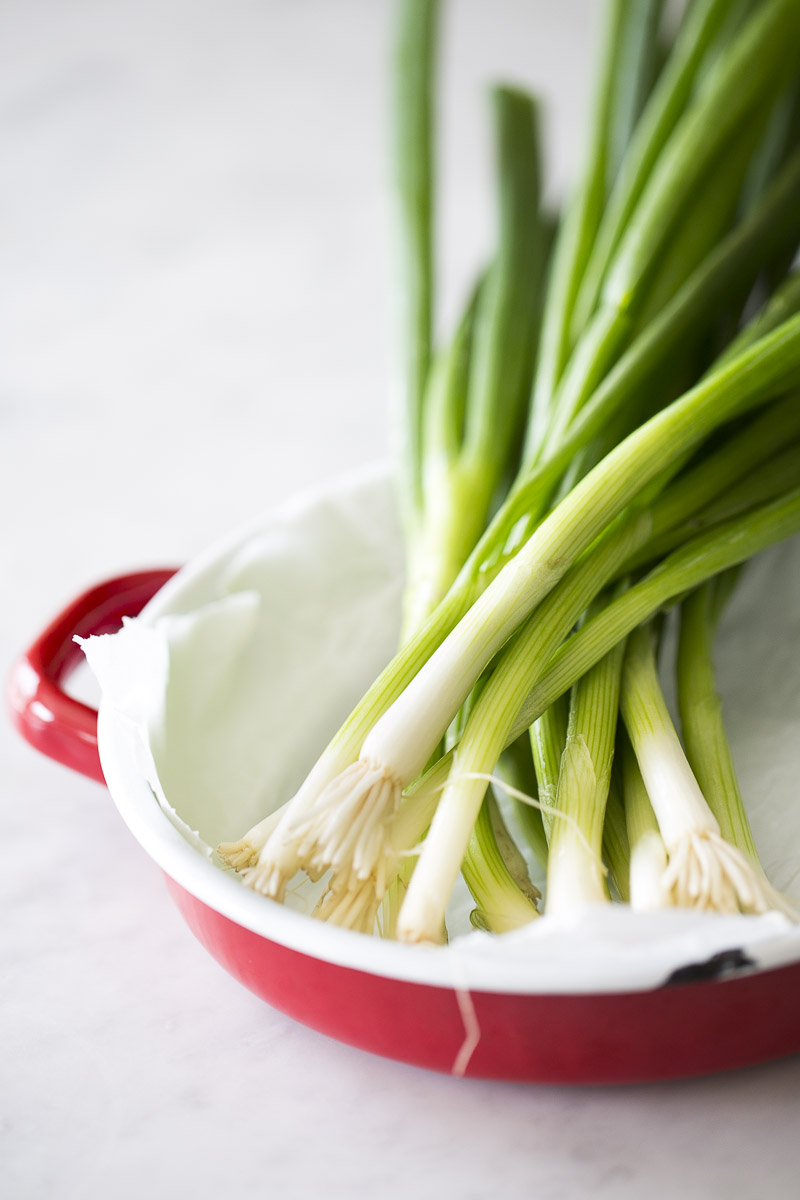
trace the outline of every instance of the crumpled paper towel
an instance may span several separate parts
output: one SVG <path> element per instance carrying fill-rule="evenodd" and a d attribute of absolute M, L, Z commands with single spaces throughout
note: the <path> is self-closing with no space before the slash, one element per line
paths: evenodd
<path fill-rule="evenodd" d="M 395 650 L 402 585 L 402 544 L 386 470 L 378 467 L 299 498 L 277 514 L 207 553 L 177 576 L 138 619 L 126 621 L 120 633 L 89 639 L 82 643 L 107 705 L 135 729 L 139 767 L 169 819 L 209 859 L 218 841 L 234 839 L 291 796 L 334 731 Z M 720 688 L 741 782 L 764 866 L 776 886 L 800 900 L 800 804 L 796 782 L 800 765 L 800 544 L 796 541 L 764 554 L 748 568 L 724 619 L 717 646 Z M 735 947 L 761 965 L 800 959 L 800 930 L 775 913 L 762 917 L 723 917 L 678 911 L 641 915 L 615 905 L 566 921 L 544 920 L 501 938 L 468 931 L 468 899 L 462 891 L 451 912 L 453 941 L 438 953 L 452 955 L 455 974 L 471 978 L 486 963 L 514 988 L 534 978 L 537 987 L 569 990 L 662 982 L 676 969 Z M 301 890 L 295 903 L 307 910 Z"/>

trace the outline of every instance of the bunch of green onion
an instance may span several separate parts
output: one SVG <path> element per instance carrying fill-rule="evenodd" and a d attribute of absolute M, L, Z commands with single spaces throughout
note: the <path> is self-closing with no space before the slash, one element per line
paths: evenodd
<path fill-rule="evenodd" d="M 641 909 L 673 905 L 723 912 L 792 911 L 761 869 L 733 767 L 714 679 L 713 640 L 721 612 L 748 558 L 800 530 L 800 274 L 791 273 L 800 238 L 800 5 L 797 0 L 692 0 L 676 30 L 667 30 L 661 0 L 610 0 L 582 172 L 557 222 L 542 206 L 537 103 L 521 89 L 498 86 L 491 93 L 496 169 L 497 223 L 495 253 L 475 284 L 451 338 L 434 333 L 434 142 L 439 0 L 401 0 L 398 13 L 394 106 L 399 352 L 397 489 L 406 535 L 408 574 L 400 649 L 348 718 L 290 801 L 220 853 L 250 887 L 279 902 L 298 871 L 326 885 L 315 915 L 353 929 L 414 942 L 443 940 L 447 905 L 460 873 L 475 900 L 474 924 L 499 933 L 537 919 L 541 903 L 502 812 L 546 872 L 544 913 L 571 913 L 616 899 Z M 663 625 L 679 620 L 677 669 L 681 738 L 664 701 L 658 669 Z"/>

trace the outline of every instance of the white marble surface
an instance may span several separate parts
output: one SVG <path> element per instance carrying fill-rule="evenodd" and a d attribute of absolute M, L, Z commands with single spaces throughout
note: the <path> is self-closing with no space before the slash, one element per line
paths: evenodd
<path fill-rule="evenodd" d="M 62 602 L 96 578 L 138 566 L 183 561 L 227 529 L 303 485 L 385 453 L 387 284 L 383 111 L 389 6 L 369 0 L 104 3 L 8 0 L 0 13 L 0 493 L 4 568 L 0 655 L 6 666 Z M 12 1199 L 188 1195 L 200 1200 L 222 1192 L 348 1195 L 603 1197 L 790 1197 L 796 1195 L 800 1060 L 786 1061 L 718 1079 L 609 1091 L 459 1082 L 370 1057 L 322 1038 L 268 1009 L 223 973 L 192 938 L 168 900 L 161 877 L 128 834 L 100 787 L 36 756 L 2 722 L 3 963 L 0 975 L 0 1192 Z M 551 102 L 551 147 L 556 188 L 574 156 L 596 7 L 592 0 L 455 1 L 448 30 L 443 308 L 449 314 L 485 242 L 488 202 L 482 178 L 480 79 L 500 73 L 535 84 Z"/>

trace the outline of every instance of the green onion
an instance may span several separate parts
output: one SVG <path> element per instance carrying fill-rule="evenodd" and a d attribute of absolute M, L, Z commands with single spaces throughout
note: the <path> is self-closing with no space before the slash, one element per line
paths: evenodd
<path fill-rule="evenodd" d="M 396 60 L 395 143 L 401 353 L 399 485 L 409 566 L 401 649 L 353 711 L 287 806 L 221 852 L 253 889 L 280 901 L 297 869 L 326 882 L 316 916 L 362 932 L 375 928 L 407 941 L 441 941 L 447 904 L 460 870 L 478 904 L 474 921 L 493 932 L 516 927 L 536 917 L 535 899 L 489 784 L 509 745 L 535 805 L 517 822 L 548 870 L 547 910 L 564 913 L 609 900 L 602 852 L 634 908 L 670 902 L 760 912 L 782 904 L 744 843 L 746 823 L 713 693 L 711 592 L 694 590 L 800 526 L 800 282 L 793 277 L 739 333 L 735 327 L 779 278 L 800 237 L 800 151 L 793 146 L 800 11 L 797 0 L 693 0 L 655 80 L 662 0 L 611 0 L 584 170 L 559 228 L 542 311 L 542 281 L 550 243 L 549 220 L 541 211 L 536 109 L 518 89 L 494 88 L 498 229 L 493 259 L 472 293 L 452 340 L 434 355 L 433 106 L 437 2 L 403 0 Z M 685 603 L 679 683 L 694 775 L 663 702 L 656 669 L 654 616 L 681 598 Z M 611 785 L 619 695 L 631 742 L 617 765 L 625 806 Z M 700 655 L 703 669 L 690 680 L 689 660 Z"/>
<path fill-rule="evenodd" d="M 637 911 L 648 911 L 668 906 L 669 897 L 663 882 L 668 863 L 667 852 L 630 739 L 624 733 L 620 736 L 625 825 L 629 850 L 628 883 L 631 908 Z"/>
<path fill-rule="evenodd" d="M 552 831 L 553 813 L 556 807 L 557 788 L 562 756 L 566 742 L 569 708 L 567 696 L 558 699 L 530 728 L 530 743 L 540 799 L 546 807 L 541 810 L 543 828 L 547 839 L 548 855 Z"/>
<path fill-rule="evenodd" d="M 536 905 L 539 894 L 530 881 L 524 861 L 508 832 L 494 797 L 490 790 L 485 797 L 473 829 L 461 868 L 464 879 L 478 907 L 470 917 L 475 927 L 496 933 L 503 933 L 526 925 L 540 914 Z M 397 929 L 402 918 L 398 916 Z"/>
<path fill-rule="evenodd" d="M 743 476 L 738 483 L 719 495 L 710 503 L 680 524 L 674 526 L 659 538 L 654 537 L 640 556 L 635 556 L 629 566 L 660 557 L 685 542 L 687 538 L 773 500 L 791 490 L 800 481 L 800 441 L 795 440 L 782 453 L 778 453 Z M 800 404 L 800 398 L 792 397 L 795 410 Z M 716 457 L 722 457 L 724 450 Z"/>
<path fill-rule="evenodd" d="M 683 353 L 711 330 L 709 315 L 713 318 L 733 295 L 744 299 L 760 267 L 785 246 L 795 246 L 800 235 L 800 151 L 796 152 L 754 211 L 705 259 L 672 300 L 633 343 L 576 415 L 557 447 L 551 449 L 540 464 L 521 477 L 472 557 L 477 564 L 494 562 L 517 525 L 531 512 L 537 520 L 547 505 L 548 499 L 576 454 L 608 427 L 608 422 L 627 406 L 640 404 L 677 353 Z M 786 294 L 787 316 L 793 311 L 791 294 Z M 768 329 L 775 328 L 765 313 Z M 528 537 L 528 529 L 517 541 Z"/>
<path fill-rule="evenodd" d="M 449 589 L 486 525 L 491 505 L 509 465 L 521 427 L 529 388 L 536 342 L 536 319 L 544 260 L 544 240 L 539 221 L 539 173 L 535 109 L 532 99 L 515 89 L 495 88 L 491 94 L 496 133 L 499 225 L 497 252 L 493 263 L 469 307 L 442 370 L 434 372 L 423 431 L 421 509 L 409 541 L 409 583 L 407 587 L 403 641 L 416 632 Z"/>
<path fill-rule="evenodd" d="M 471 710 L 462 737 L 452 757 L 448 780 L 433 819 L 398 920 L 398 936 L 407 941 L 435 941 L 486 790 L 488 777 L 508 740 L 509 727 L 532 683 L 582 611 L 607 579 L 611 578 L 650 524 L 646 513 L 641 518 L 612 529 L 593 553 L 586 555 L 539 608 L 536 620 L 531 620 L 505 650 Z M 552 801 L 542 776 L 539 780 L 539 800 L 549 808 Z M 565 744 L 557 737 L 547 756 L 553 761 Z"/>
<path fill-rule="evenodd" d="M 730 9 L 730 0 L 695 0 L 680 28 L 674 49 L 669 57 L 641 119 L 632 135 L 628 152 L 622 162 L 614 188 L 603 215 L 574 308 L 573 341 L 587 323 L 596 306 L 603 277 L 609 262 L 661 152 L 690 99 L 699 69 L 711 45 L 718 34 Z"/>
<path fill-rule="evenodd" d="M 400 936 L 408 940 L 428 940 L 436 936 L 469 834 L 485 790 L 486 773 L 492 771 L 520 706 L 551 653 L 598 590 L 650 535 L 657 512 L 677 512 L 671 495 L 689 495 L 698 504 L 706 497 L 704 474 L 717 479 L 716 461 L 725 451 L 709 458 L 702 471 L 697 472 L 689 489 L 678 480 L 650 510 L 621 519 L 600 544 L 586 554 L 540 607 L 505 650 L 471 712 L 450 769 L 450 777 L 422 855 L 420 871 L 407 896 L 398 929 Z M 556 703 L 532 726 L 532 742 L 547 833 L 553 828 L 546 809 L 560 806 L 555 793 L 566 738 L 561 707 Z M 602 809 L 596 826 L 590 829 L 599 859 L 602 822 Z M 684 504 L 676 515 L 692 510 Z M 602 711 L 601 699 L 595 696 L 598 712 Z M 761 449 L 755 441 L 754 454 Z"/>
<path fill-rule="evenodd" d="M 705 525 L 710 526 L 766 501 L 788 490 L 800 475 L 775 469 L 779 449 L 800 436 L 800 396 L 793 395 L 769 406 L 734 433 L 713 452 L 685 471 L 654 505 L 652 535 L 646 546 L 625 565 L 630 569 L 663 556 Z M 764 464 L 767 484 L 766 495 L 760 489 L 753 494 L 751 479 Z M 794 462 L 795 448 L 790 445 L 787 456 Z M 713 503 L 723 496 L 721 506 Z"/>
<path fill-rule="evenodd" d="M 608 902 L 609 896 L 602 858 L 603 830 L 614 752 L 624 642 L 620 642 L 575 684 L 571 692 L 568 730 L 558 781 L 556 808 L 559 818 L 553 822 L 548 862 L 546 912 L 550 914 L 572 914 L 584 907 Z"/>
<path fill-rule="evenodd" d="M 713 171 L 699 184 L 691 212 L 675 229 L 654 269 L 652 280 L 634 322 L 634 331 L 646 328 L 729 232 L 740 204 L 742 190 L 749 165 L 765 124 L 765 114 L 760 113 L 747 124 L 731 147 L 726 147 Z"/>
<path fill-rule="evenodd" d="M 280 898 L 290 877 L 301 865 L 317 876 L 329 869 L 347 878 L 351 887 L 372 875 L 385 852 L 385 823 L 396 809 L 401 792 L 423 770 L 449 724 L 493 655 L 558 581 L 587 546 L 644 487 L 727 419 L 740 415 L 779 389 L 785 377 L 800 367 L 800 317 L 794 317 L 635 431 L 600 463 L 545 520 L 380 718 L 373 724 L 355 757 L 337 737 L 312 771 L 244 880 L 265 894 Z M 418 864 L 406 903 L 421 870 Z"/>
<path fill-rule="evenodd" d="M 696 187 L 726 141 L 734 137 L 760 107 L 772 103 L 795 70 L 796 48 L 800 34 L 800 9 L 794 0 L 766 0 L 756 10 L 724 53 L 719 64 L 674 131 L 659 158 L 619 244 L 602 291 L 603 302 L 625 313 L 642 290 L 642 283 L 681 212 L 690 201 Z"/>
<path fill-rule="evenodd" d="M 617 32 L 615 52 L 616 66 L 609 121 L 607 160 L 607 192 L 611 188 L 625 159 L 632 139 L 655 78 L 659 29 L 665 0 L 626 0 Z"/>
<path fill-rule="evenodd" d="M 701 318 L 705 309 L 754 269 L 763 254 L 769 254 L 800 232 L 800 152 L 795 154 L 756 211 L 733 235 L 726 239 L 656 321 L 649 328 L 606 380 L 577 418 L 572 433 L 547 469 L 514 492 L 472 557 L 476 565 L 493 554 L 492 545 L 504 545 L 511 528 L 537 496 L 548 491 L 577 449 L 596 435 L 625 396 L 635 396 Z M 477 592 L 482 573 L 466 568 L 457 584 L 433 616 L 373 684 L 300 791 L 311 803 L 317 794 L 357 753 L 370 727 L 382 715 L 457 622 Z M 796 310 L 800 279 L 798 275 L 753 324 L 772 332 L 774 319 Z M 247 846 L 243 867 L 265 844 L 265 831 L 271 832 L 269 820 L 226 849 L 235 852 L 237 846 Z M 733 352 L 724 361 L 736 361 Z"/>
<path fill-rule="evenodd" d="M 407 523 L 412 526 L 421 503 L 421 444 L 424 395 L 429 371 L 432 345 L 434 272 L 433 251 L 433 170 L 432 121 L 434 68 L 439 10 L 438 0 L 408 0 L 399 7 L 394 78 L 396 91 L 393 108 L 394 122 L 397 215 L 395 224 L 399 285 L 397 289 L 400 372 L 397 389 L 400 401 L 395 417 L 395 443 L 399 448 L 400 497 Z"/>
<path fill-rule="evenodd" d="M 546 297 L 540 349 L 531 404 L 531 416 L 523 459 L 529 464 L 535 461 L 550 416 L 553 395 L 569 356 L 570 348 L 569 332 L 573 306 L 582 275 L 602 214 L 605 203 L 610 119 L 613 108 L 615 81 L 619 74 L 620 31 L 625 16 L 626 0 L 613 0 L 607 6 L 599 73 L 592 107 L 592 124 L 588 139 L 587 156 L 582 179 L 568 205 L 557 234 Z"/>
<path fill-rule="evenodd" d="M 705 797 L 718 822 L 723 837 L 758 865 L 758 855 L 743 802 L 723 721 L 721 701 L 716 689 L 712 652 L 714 634 L 721 610 L 718 595 L 724 577 L 700 588 L 682 603 L 677 665 L 678 697 L 682 731 L 688 759 Z"/>
<path fill-rule="evenodd" d="M 607 800 L 603 833 L 603 856 L 609 867 L 612 881 L 619 899 L 624 903 L 630 903 L 630 848 L 626 823 L 624 803 L 619 785 L 619 772 L 615 764 L 615 768 L 612 772 Z"/>
<path fill-rule="evenodd" d="M 526 699 L 511 729 L 510 738 L 514 738 L 531 725 L 562 694 L 620 640 L 666 605 L 720 573 L 747 560 L 764 549 L 800 532 L 800 488 L 796 488 L 780 499 L 722 524 L 691 540 L 674 552 L 627 592 L 615 600 L 564 643 L 551 660 L 546 671 Z"/>
<path fill-rule="evenodd" d="M 654 628 L 648 622 L 631 635 L 625 659 L 620 708 L 669 858 L 668 866 L 661 878 L 661 887 L 675 905 L 725 912 L 763 912 L 772 907 L 788 908 L 752 862 L 721 836 L 720 828 L 695 778 L 673 725 L 660 686 L 656 664 Z"/>
<path fill-rule="evenodd" d="M 631 335 L 634 319 L 647 297 L 652 277 L 671 235 L 710 172 L 718 177 L 718 157 L 733 138 L 752 125 L 785 85 L 791 61 L 785 38 L 800 36 L 800 12 L 792 0 L 769 0 L 753 16 L 723 55 L 724 61 L 683 117 L 664 149 L 617 248 L 602 293 L 601 302 L 580 339 L 551 405 L 551 417 L 545 437 L 545 445 L 558 444 L 569 424 L 607 372 Z M 746 79 L 740 78 L 747 62 Z"/>
<path fill-rule="evenodd" d="M 450 345 L 437 355 L 433 363 L 425 395 L 423 431 L 422 492 L 415 521 L 406 531 L 406 561 L 407 577 L 403 599 L 404 610 L 400 641 L 403 645 L 414 636 L 454 579 L 471 549 L 474 540 L 469 521 L 464 521 L 464 499 L 458 461 L 461 449 L 473 343 L 479 297 L 485 281 L 483 276 L 474 288 Z"/>
<path fill-rule="evenodd" d="M 548 842 L 544 826 L 542 809 L 539 802 L 539 788 L 529 738 L 524 735 L 503 750 L 495 771 L 500 781 L 500 791 L 508 796 L 513 818 L 522 837 L 540 866 L 546 866 L 548 851 Z"/>

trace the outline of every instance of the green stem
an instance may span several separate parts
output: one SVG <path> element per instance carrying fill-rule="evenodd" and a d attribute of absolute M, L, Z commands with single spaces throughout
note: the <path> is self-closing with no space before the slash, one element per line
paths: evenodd
<path fill-rule="evenodd" d="M 611 777 L 606 807 L 602 846 L 604 858 L 608 864 L 613 882 L 620 899 L 623 903 L 628 903 L 630 898 L 630 852 L 625 815 L 625 809 L 618 782 L 618 773 L 615 767 Z"/>
<path fill-rule="evenodd" d="M 613 530 L 570 573 L 540 607 L 536 615 L 503 652 L 476 701 L 454 755 L 448 777 L 405 900 L 398 929 L 402 939 L 413 941 L 435 940 L 487 787 L 487 780 L 508 741 L 509 727 L 533 681 L 537 678 L 547 660 L 605 581 L 611 577 L 650 524 L 646 513 L 638 520 L 626 520 Z M 544 777 L 539 776 L 539 797 L 545 804 L 550 802 Z M 548 755 L 553 760 L 563 742 L 557 742 Z"/>
<path fill-rule="evenodd" d="M 721 30 L 730 7 L 730 0 L 695 0 L 682 24 L 676 42 L 633 135 L 593 245 L 591 254 L 574 308 L 573 341 L 587 324 L 596 306 L 607 267 L 658 159 L 690 100 L 699 69 L 710 47 Z"/>
<path fill-rule="evenodd" d="M 693 536 L 771 501 L 795 487 L 800 479 L 800 441 L 796 441 L 783 452 L 766 461 L 705 507 L 650 541 L 642 553 L 634 556 L 626 569 L 659 559 Z"/>
<path fill-rule="evenodd" d="M 760 93 L 753 92 L 752 107 L 741 106 L 737 122 L 728 129 L 728 136 L 717 138 L 718 129 L 699 146 L 696 134 L 678 140 L 678 150 L 671 151 L 673 175 L 659 175 L 657 191 L 648 187 L 621 244 L 601 302 L 578 341 L 551 406 L 551 415 L 544 439 L 545 450 L 558 447 L 571 423 L 613 364 L 638 325 L 645 328 L 719 239 L 734 217 L 750 157 L 768 116 Z M 772 88 L 775 80 L 765 76 L 764 88 Z M 732 100 L 724 111 L 728 118 L 735 107 Z M 729 68 L 721 74 L 728 79 Z"/>
<path fill-rule="evenodd" d="M 550 811 L 542 811 L 541 816 L 549 854 L 549 846 L 552 834 L 553 814 L 556 804 L 557 788 L 562 756 L 566 742 L 569 708 L 567 696 L 561 698 L 543 714 L 530 728 L 530 744 L 538 787 L 539 798 Z"/>
<path fill-rule="evenodd" d="M 400 644 L 405 645 L 422 626 L 455 579 L 483 529 L 470 521 L 472 482 L 458 461 L 463 440 L 469 377 L 479 297 L 486 280 L 483 276 L 473 290 L 452 342 L 446 352 L 439 354 L 433 363 L 425 396 L 422 475 L 422 502 L 413 524 L 406 527 L 406 581 L 403 598 L 403 619 Z"/>
<path fill-rule="evenodd" d="M 742 198 L 742 209 L 746 212 L 756 204 L 785 159 L 797 143 L 800 121 L 800 80 L 787 93 L 780 98 L 773 111 L 749 172 Z"/>
<path fill-rule="evenodd" d="M 539 915 L 536 903 L 538 892 L 531 885 L 524 862 L 512 840 L 504 823 L 495 799 L 490 790 L 486 795 L 471 835 L 461 868 L 464 879 L 477 905 L 477 910 L 472 916 L 473 925 L 495 933 L 502 933 L 524 926 Z"/>
<path fill-rule="evenodd" d="M 699 521 L 709 526 L 774 497 L 791 487 L 791 477 L 783 471 L 773 472 L 773 465 L 780 448 L 800 436 L 800 397 L 795 395 L 772 404 L 695 465 L 678 476 L 671 487 L 658 497 L 652 508 L 653 524 L 652 536 L 646 547 L 635 555 L 625 567 L 632 569 L 662 557 L 697 531 Z M 748 481 L 749 475 L 765 463 L 765 471 L 775 484 L 774 490 L 752 495 Z M 714 501 L 724 496 L 725 509 L 715 511 Z"/>
<path fill-rule="evenodd" d="M 799 487 L 777 501 L 725 523 L 694 539 L 672 554 L 624 595 L 611 602 L 606 609 L 575 633 L 553 656 L 545 672 L 524 702 L 510 732 L 511 739 L 526 729 L 622 638 L 666 605 L 727 569 L 745 561 L 762 550 L 800 531 L 800 491 Z"/>
<path fill-rule="evenodd" d="M 548 862 L 546 910 L 550 914 L 572 912 L 589 905 L 607 902 L 609 897 L 602 860 L 603 828 L 614 753 L 622 664 L 625 642 L 621 641 L 573 686 L 570 695 L 569 723 L 558 782 L 556 808 L 562 818 L 553 821 Z"/>
<path fill-rule="evenodd" d="M 409 645 L 409 653 L 398 656 L 373 686 L 326 751 L 338 762 L 340 749 L 349 756 L 361 731 L 368 732 L 361 751 L 396 771 L 398 779 L 410 781 L 422 769 L 455 714 L 493 654 L 553 587 L 591 542 L 671 461 L 676 463 L 726 421 L 742 414 L 779 389 L 786 376 L 800 369 L 800 315 L 762 339 L 723 370 L 716 372 L 637 430 L 590 472 L 546 519 L 410 679 L 410 665 L 426 644 L 438 639 L 442 608 Z M 445 602 L 457 607 L 462 599 L 455 590 Z M 381 709 L 382 716 L 372 724 L 372 715 Z M 389 708 L 386 698 L 397 695 Z"/>
<path fill-rule="evenodd" d="M 477 461 L 497 479 L 505 466 L 512 441 L 519 435 L 530 384 L 536 338 L 535 322 L 540 276 L 543 266 L 543 238 L 538 217 L 540 198 L 540 174 L 536 107 L 531 97 L 516 89 L 497 87 L 492 92 L 496 147 L 496 172 L 498 188 L 498 247 L 495 261 L 480 299 L 462 453 L 470 461 Z"/>
<path fill-rule="evenodd" d="M 739 787 L 724 724 L 721 701 L 716 689 L 713 661 L 713 642 L 719 613 L 715 595 L 715 580 L 697 590 L 682 604 L 677 669 L 679 711 L 686 752 L 704 795 L 719 824 L 722 835 L 758 865 L 758 855 Z"/>
<path fill-rule="evenodd" d="M 525 796 L 537 801 L 539 797 L 538 783 L 534 766 L 530 741 L 527 735 L 522 735 L 501 754 L 496 771 L 503 783 Z M 546 866 L 548 851 L 548 843 L 544 828 L 542 811 L 535 804 L 527 803 L 509 792 L 509 803 L 518 829 L 540 866 Z"/>
<path fill-rule="evenodd" d="M 403 0 L 399 7 L 394 72 L 393 120 L 397 259 L 398 280 L 397 284 L 401 405 L 395 416 L 394 435 L 399 448 L 400 496 L 407 523 L 412 526 L 421 501 L 421 448 L 423 403 L 431 356 L 434 301 L 433 224 L 433 127 L 434 82 L 439 0 Z"/>
<path fill-rule="evenodd" d="M 613 186 L 624 161 L 652 87 L 656 69 L 659 30 L 665 0 L 627 0 L 618 34 L 617 60 L 619 64 L 609 120 L 607 178 L 608 191 Z"/>
<path fill-rule="evenodd" d="M 656 652 L 657 638 L 653 622 L 647 621 L 630 635 L 624 666 L 620 706 L 623 720 L 668 853 L 676 849 L 683 837 L 693 829 L 713 832 L 716 824 L 686 758 L 668 709 L 659 680 Z"/>
<path fill-rule="evenodd" d="M 636 911 L 645 911 L 663 907 L 669 902 L 662 885 L 662 878 L 667 865 L 667 854 L 656 817 L 630 740 L 622 727 L 619 736 L 623 786 L 625 827 L 629 852 L 628 883 L 630 904 Z"/>
<path fill-rule="evenodd" d="M 632 409 L 632 421 L 660 375 L 677 353 L 684 354 L 707 335 L 721 309 L 729 306 L 732 296 L 745 298 L 761 267 L 779 252 L 779 247 L 794 247 L 800 234 L 800 150 L 790 160 L 759 205 L 701 264 L 672 300 L 632 344 L 580 410 L 561 441 L 537 467 L 522 472 L 509 497 L 476 548 L 466 572 L 472 573 L 482 564 L 495 564 L 508 543 L 510 552 L 524 542 L 547 507 L 551 495 L 577 453 L 603 432 L 612 418 L 627 406 Z M 738 345 L 724 360 L 730 360 L 745 347 Z M 794 312 L 790 288 L 784 303 Z"/>
<path fill-rule="evenodd" d="M 523 459 L 529 465 L 535 461 L 549 417 L 554 394 L 570 352 L 570 324 L 574 302 L 605 205 L 609 127 L 616 79 L 619 71 L 618 52 L 620 45 L 619 33 L 625 10 L 625 0 L 610 0 L 606 8 L 605 27 L 597 83 L 591 110 L 592 118 L 582 177 L 565 210 L 556 239 L 546 296 L 544 320 L 531 402 L 531 412 Z"/>
<path fill-rule="evenodd" d="M 747 171 L 765 124 L 765 115 L 760 112 L 746 124 L 732 145 L 724 147 L 708 176 L 700 182 L 690 211 L 680 220 L 668 241 L 654 270 L 652 281 L 647 289 L 635 322 L 635 330 L 645 329 L 729 232 L 736 216 Z"/>
<path fill-rule="evenodd" d="M 790 317 L 800 311 L 800 269 L 787 277 L 770 297 L 763 307 L 743 328 L 717 359 L 716 366 L 722 366 L 731 361 L 756 341 L 779 326 Z M 792 161 L 800 159 L 800 151 Z"/>
<path fill-rule="evenodd" d="M 441 372 L 436 371 L 429 391 L 422 449 L 422 494 L 420 515 L 408 541 L 409 574 L 402 641 L 407 641 L 434 610 L 451 585 L 486 527 L 490 507 L 511 467 L 524 416 L 536 344 L 536 326 L 541 276 L 544 269 L 544 238 L 539 219 L 539 163 L 535 105 L 531 98 L 518 90 L 498 86 L 491 93 L 497 164 L 498 244 L 494 262 L 468 308 Z"/>
<path fill-rule="evenodd" d="M 624 312 L 630 309 L 641 292 L 650 269 L 707 170 L 713 165 L 721 148 L 740 131 L 757 110 L 771 104 L 788 81 L 795 62 L 800 29 L 800 9 L 795 0 L 768 0 L 759 6 L 725 52 L 720 63 L 676 127 L 657 162 L 616 251 L 603 288 L 603 303 Z"/>

